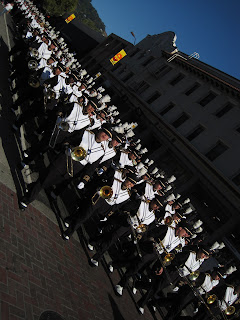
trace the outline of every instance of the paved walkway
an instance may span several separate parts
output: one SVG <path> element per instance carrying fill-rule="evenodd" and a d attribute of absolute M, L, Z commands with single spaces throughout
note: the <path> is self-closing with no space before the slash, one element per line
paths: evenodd
<path fill-rule="evenodd" d="M 119 319 L 123 320 L 152 319 L 151 315 L 147 309 L 144 316 L 139 315 L 127 292 L 121 297 L 116 297 L 108 277 L 102 266 L 95 268 L 90 267 L 85 253 L 78 241 L 74 239 L 66 243 L 60 238 L 58 226 L 39 211 L 31 206 L 24 212 L 19 211 L 16 194 L 4 185 L 0 183 L 0 237 L 1 241 L 0 250 L 0 279 L 1 305 L 1 320 L 15 320 L 19 319 L 30 320 L 38 320 L 42 312 L 46 310 L 52 310 L 59 313 L 67 320 Z M 110 276 L 115 284 L 119 279 L 117 272 Z"/>

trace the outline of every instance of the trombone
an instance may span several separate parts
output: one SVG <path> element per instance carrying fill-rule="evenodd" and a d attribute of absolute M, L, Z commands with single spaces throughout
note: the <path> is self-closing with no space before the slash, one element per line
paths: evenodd
<path fill-rule="evenodd" d="M 79 146 L 74 148 L 71 150 L 70 148 L 70 160 L 69 158 L 69 154 L 67 151 L 66 154 L 67 172 L 70 177 L 73 177 L 73 160 L 76 161 L 80 161 L 84 159 L 86 157 L 87 153 L 85 149 L 83 147 Z"/>
<path fill-rule="evenodd" d="M 101 198 L 106 199 L 110 199 L 112 197 L 113 193 L 113 191 L 111 187 L 109 186 L 104 186 L 92 196 L 91 201 L 92 199 L 92 204 L 95 205 L 98 201 Z"/>
<path fill-rule="evenodd" d="M 49 147 L 54 148 L 56 148 L 55 147 L 60 130 L 64 131 L 68 131 L 69 127 L 68 121 L 67 123 L 61 116 L 58 116 L 52 133 L 49 142 Z"/>
<path fill-rule="evenodd" d="M 171 263 L 168 262 L 170 262 L 174 259 L 175 255 L 171 253 L 168 253 L 161 240 L 159 238 L 159 242 L 161 243 L 154 242 L 155 248 L 155 250 L 157 254 L 159 260 L 164 270 L 170 284 L 172 285 L 173 283 L 169 273 L 168 272 L 166 267 Z M 159 253 L 160 246 L 162 250 L 163 249 L 166 254 L 164 258 L 165 259 L 162 259 L 161 255 L 160 251 Z"/>

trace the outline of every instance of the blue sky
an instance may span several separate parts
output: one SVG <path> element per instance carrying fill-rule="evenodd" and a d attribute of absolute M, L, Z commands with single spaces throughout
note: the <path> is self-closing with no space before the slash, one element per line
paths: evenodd
<path fill-rule="evenodd" d="M 198 52 L 200 56 L 200 60 L 239 79 L 240 77 L 240 20 L 239 16 L 240 10 L 240 0 L 205 0 L 199 1 L 175 0 L 171 1 L 155 0 L 127 0 L 114 1 L 106 0 L 92 0 L 92 3 L 106 27 L 107 34 L 114 33 L 127 40 L 133 43 L 134 39 L 129 32 L 134 31 L 138 43 L 148 34 L 152 35 L 168 31 L 176 32 L 177 38 L 176 44 L 179 50 L 189 55 L 194 52 Z"/>

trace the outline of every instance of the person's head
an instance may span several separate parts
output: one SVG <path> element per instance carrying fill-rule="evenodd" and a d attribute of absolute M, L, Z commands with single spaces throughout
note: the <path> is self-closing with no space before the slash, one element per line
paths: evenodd
<path fill-rule="evenodd" d="M 125 180 L 122 184 L 122 188 L 124 189 L 128 188 L 129 189 L 134 187 L 134 186 L 137 182 L 137 177 L 135 173 L 131 172 L 129 172 L 129 174 L 128 172 Z"/>
<path fill-rule="evenodd" d="M 150 209 L 154 211 L 159 210 L 159 209 L 162 205 L 161 204 L 161 200 L 160 196 L 156 195 L 155 194 L 155 198 L 152 199 L 149 205 L 150 207 Z"/>
<path fill-rule="evenodd" d="M 176 234 L 178 237 L 185 238 L 190 237 L 191 235 L 188 229 L 180 226 L 179 227 L 178 226 L 176 230 Z"/>
<path fill-rule="evenodd" d="M 130 152 L 128 156 L 130 160 L 136 160 L 137 156 L 136 156 L 135 152 L 131 151 Z"/>
<path fill-rule="evenodd" d="M 208 251 L 205 247 L 200 247 L 197 252 L 197 259 L 204 259 L 204 260 L 208 259 L 210 255 Z"/>
<path fill-rule="evenodd" d="M 162 189 L 162 188 L 161 184 L 159 180 L 156 180 L 153 185 L 153 189 L 156 191 L 158 191 Z"/>
<path fill-rule="evenodd" d="M 54 60 L 50 57 L 47 61 L 47 65 L 50 65 L 54 63 Z"/>
<path fill-rule="evenodd" d="M 172 208 L 175 210 L 179 209 L 180 207 L 179 203 L 176 202 L 172 204 Z"/>
<path fill-rule="evenodd" d="M 60 75 L 62 71 L 60 67 L 56 66 L 58 67 L 55 67 L 53 70 L 53 74 L 56 75 Z"/>
<path fill-rule="evenodd" d="M 86 84 L 82 82 L 78 89 L 80 91 L 82 91 L 86 89 Z"/>
<path fill-rule="evenodd" d="M 49 42 L 49 40 L 45 37 L 47 36 L 42 36 L 42 42 L 46 44 L 47 46 Z"/>
<path fill-rule="evenodd" d="M 220 280 L 220 276 L 218 272 L 216 271 L 218 270 L 215 270 L 211 272 L 211 278 L 214 280 Z"/>
<path fill-rule="evenodd" d="M 110 138 L 112 138 L 111 126 L 107 125 L 109 124 L 104 124 L 98 131 L 96 135 L 96 141 L 99 142 L 107 141 Z"/>
<path fill-rule="evenodd" d="M 97 118 L 98 119 L 99 119 L 103 121 L 104 119 L 105 121 L 106 116 L 105 112 L 101 111 L 99 113 L 98 111 Z"/>
<path fill-rule="evenodd" d="M 53 43 L 51 43 L 48 47 L 48 48 L 50 51 L 54 51 L 56 49 L 56 45 Z"/>
<path fill-rule="evenodd" d="M 239 297 L 240 293 L 240 285 L 237 285 L 234 289 L 234 294 L 238 295 Z"/>
<path fill-rule="evenodd" d="M 83 109 L 83 113 L 86 114 L 93 115 L 95 109 L 93 105 L 92 105 L 90 101 L 89 101 L 85 107 Z"/>

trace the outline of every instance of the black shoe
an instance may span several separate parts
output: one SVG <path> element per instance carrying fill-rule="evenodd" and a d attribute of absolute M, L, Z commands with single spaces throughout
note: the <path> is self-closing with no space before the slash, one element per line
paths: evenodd
<path fill-rule="evenodd" d="M 26 210 L 28 205 L 27 201 L 24 200 L 26 199 L 21 199 L 23 200 L 19 201 L 19 208 L 21 211 L 25 211 Z"/>
<path fill-rule="evenodd" d="M 62 237 L 64 241 L 66 241 L 70 240 L 70 237 L 66 234 L 65 230 L 62 234 Z"/>

